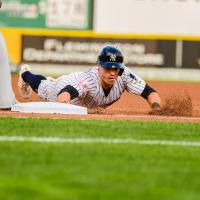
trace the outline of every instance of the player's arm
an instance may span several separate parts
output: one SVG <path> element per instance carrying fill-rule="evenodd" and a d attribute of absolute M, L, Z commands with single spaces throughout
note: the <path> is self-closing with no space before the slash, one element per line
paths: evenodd
<path fill-rule="evenodd" d="M 160 108 L 161 100 L 158 94 L 155 90 L 156 89 L 154 89 L 147 84 L 146 84 L 144 89 L 141 95 L 142 97 L 146 99 L 153 110 L 160 110 L 161 106 Z"/>
<path fill-rule="evenodd" d="M 79 93 L 77 89 L 70 85 L 68 85 L 62 89 L 57 95 L 58 102 L 63 103 L 70 103 L 70 99 L 71 100 L 79 96 Z"/>

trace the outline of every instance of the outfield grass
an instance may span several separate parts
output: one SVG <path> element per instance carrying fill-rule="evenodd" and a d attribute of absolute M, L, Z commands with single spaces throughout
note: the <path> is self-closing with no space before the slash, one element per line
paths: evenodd
<path fill-rule="evenodd" d="M 45 143 L 23 142 L 6 142 L 0 141 L 0 199 L 5 200 L 54 200 L 77 200 L 81 199 L 92 200 L 109 200 L 113 199 L 120 200 L 137 199 L 168 200 L 197 200 L 200 196 L 200 192 L 199 188 L 200 184 L 200 147 L 157 145 L 123 144 L 89 143 Z M 82 138 L 131 138 L 141 140 L 188 141 L 200 141 L 200 124 L 161 122 L 108 121 L 86 120 L 65 120 L 0 118 L 0 136 L 20 136 Z"/>

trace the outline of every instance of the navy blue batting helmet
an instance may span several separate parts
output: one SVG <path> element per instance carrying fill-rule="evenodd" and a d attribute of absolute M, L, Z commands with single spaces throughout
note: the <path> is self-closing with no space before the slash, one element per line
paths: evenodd
<path fill-rule="evenodd" d="M 120 50 L 116 46 L 110 45 L 106 45 L 108 46 L 104 46 L 100 51 L 98 58 L 97 63 L 101 66 L 108 69 L 120 69 L 119 75 L 122 75 L 123 71 L 124 71 L 123 56 Z"/>

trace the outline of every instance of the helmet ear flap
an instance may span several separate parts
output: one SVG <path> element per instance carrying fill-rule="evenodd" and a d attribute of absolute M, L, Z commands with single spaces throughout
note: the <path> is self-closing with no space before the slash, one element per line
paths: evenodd
<path fill-rule="evenodd" d="M 123 74 L 124 70 L 124 69 L 121 68 L 119 72 L 119 76 L 121 76 Z"/>

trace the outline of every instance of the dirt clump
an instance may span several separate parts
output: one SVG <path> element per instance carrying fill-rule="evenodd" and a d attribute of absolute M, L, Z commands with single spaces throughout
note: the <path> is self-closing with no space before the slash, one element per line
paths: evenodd
<path fill-rule="evenodd" d="M 166 98 L 164 104 L 160 110 L 150 111 L 149 114 L 154 115 L 174 116 L 192 116 L 192 109 L 193 111 L 192 105 L 192 101 L 190 96 L 188 93 L 178 94 L 176 93 Z"/>

